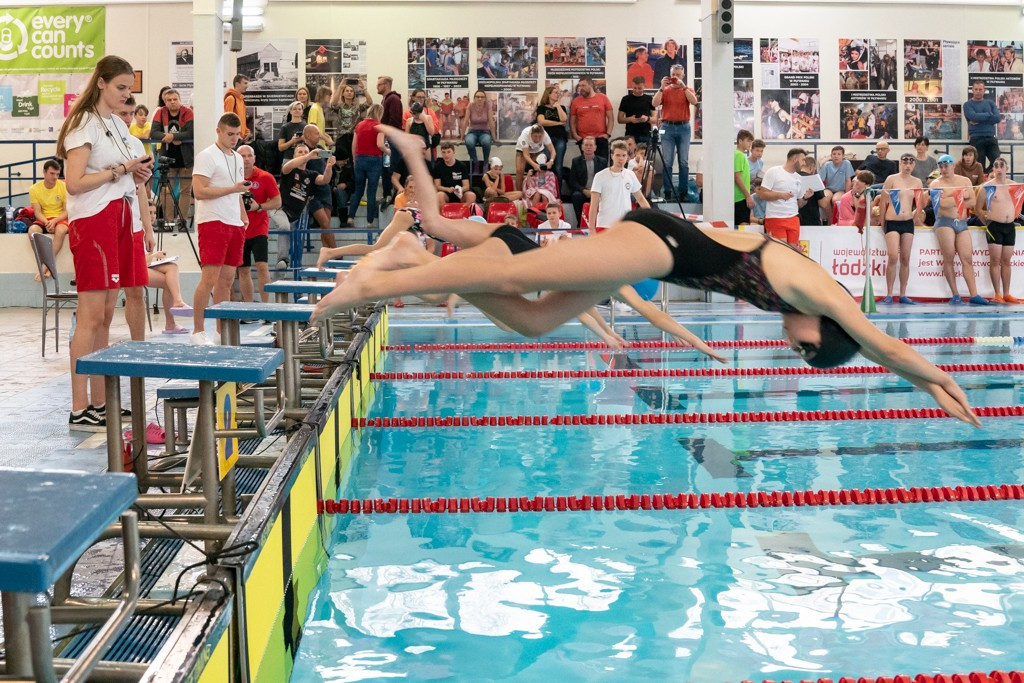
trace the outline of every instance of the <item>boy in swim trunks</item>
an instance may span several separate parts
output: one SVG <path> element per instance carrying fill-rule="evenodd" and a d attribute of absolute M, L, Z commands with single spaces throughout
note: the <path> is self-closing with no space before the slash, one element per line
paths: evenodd
<path fill-rule="evenodd" d="M 940 175 L 928 185 L 933 190 L 941 190 L 934 228 L 943 260 L 943 272 L 952 294 L 949 304 L 958 305 L 965 303 L 958 292 L 953 261 L 954 256 L 959 256 L 962 266 L 963 275 L 969 291 L 969 303 L 977 305 L 994 305 L 986 299 L 978 295 L 973 266 L 971 241 L 967 226 L 966 211 L 975 207 L 975 196 L 969 179 L 953 173 L 954 159 L 949 155 L 942 155 L 937 161 Z"/>
<path fill-rule="evenodd" d="M 884 234 L 888 253 L 888 260 L 886 272 L 887 294 L 882 303 L 891 304 L 894 300 L 894 287 L 897 271 L 899 275 L 901 296 L 897 300 L 905 304 L 916 304 L 908 295 L 907 287 L 910 271 L 910 258 L 914 237 L 915 217 L 923 214 L 923 185 L 921 180 L 912 175 L 916 162 L 913 154 L 906 153 L 901 156 L 899 164 L 899 173 L 888 176 L 883 185 L 883 191 L 881 195 Z"/>
<path fill-rule="evenodd" d="M 1010 294 L 1011 262 L 1015 244 L 1017 207 L 1013 197 L 1010 193 L 1010 188 L 1021 185 L 1012 181 L 1007 175 L 1008 167 L 1007 161 L 1001 157 L 992 162 L 992 177 L 978 189 L 976 214 L 986 223 L 986 234 L 990 255 L 990 273 L 995 293 L 994 302 L 1011 304 L 1024 303 Z"/>

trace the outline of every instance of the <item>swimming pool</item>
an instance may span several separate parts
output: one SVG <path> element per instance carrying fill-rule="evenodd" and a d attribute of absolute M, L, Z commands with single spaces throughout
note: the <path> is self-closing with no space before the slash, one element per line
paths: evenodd
<path fill-rule="evenodd" d="M 1019 668 L 1024 624 L 1024 517 L 1019 500 L 813 507 L 340 515 L 328 569 L 313 594 L 292 681 L 361 680 L 380 678 L 484 680 L 634 680 L 645 678 L 703 681 L 869 676 Z M 988 418 L 980 431 L 947 419 L 835 420 L 718 424 L 420 427 L 363 429 L 342 497 L 369 499 L 608 495 L 748 492 L 1008 484 L 1024 482 L 1019 434 L 1024 418 Z M 379 382 L 370 417 L 664 414 L 931 408 L 930 399 L 891 375 L 839 375 L 723 377 L 516 378 L 514 374 L 540 370 L 675 369 L 722 367 L 691 351 L 646 349 L 619 354 L 585 350 L 392 351 L 380 370 L 419 373 L 496 371 L 513 375 L 506 379 L 404 379 Z M 1012 316 L 918 317 L 878 321 L 887 332 L 901 336 L 1010 336 L 1023 334 L 1024 320 Z M 484 325 L 392 325 L 391 344 L 523 342 Z M 955 374 L 975 406 L 1023 406 L 1020 369 Z M 935 363 L 1021 363 L 1024 356 L 1013 347 L 946 344 L 915 347 Z M 777 320 L 748 313 L 689 327 L 710 340 L 778 338 Z M 747 348 L 728 351 L 731 368 L 799 367 L 800 361 L 786 348 Z M 627 339 L 657 339 L 650 327 L 629 326 Z M 574 328 L 562 328 L 554 341 L 584 339 Z"/>

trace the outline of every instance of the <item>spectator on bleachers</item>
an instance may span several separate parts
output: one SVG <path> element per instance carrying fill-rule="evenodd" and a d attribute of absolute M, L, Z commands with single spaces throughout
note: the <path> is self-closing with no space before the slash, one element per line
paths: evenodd
<path fill-rule="evenodd" d="M 290 223 L 290 230 L 294 232 L 307 209 L 307 203 L 313 195 L 315 186 L 325 186 L 329 184 L 334 163 L 327 165 L 323 173 L 319 174 L 307 168 L 308 162 L 319 155 L 318 149 L 309 147 L 303 141 L 294 147 L 294 157 L 284 164 L 281 171 L 280 190 L 282 201 L 282 207 Z M 289 265 L 291 236 L 287 234 L 278 235 L 277 266 L 283 268 Z"/>
<path fill-rule="evenodd" d="M 750 183 L 750 171 L 748 155 L 754 139 L 753 134 L 746 130 L 741 130 L 737 135 L 736 148 L 734 152 L 734 227 L 749 223 L 754 201 L 749 189 Z"/>
<path fill-rule="evenodd" d="M 537 157 L 539 170 L 530 169 L 526 174 L 523 185 L 523 195 L 532 208 L 552 202 L 557 202 L 559 197 L 558 184 L 555 173 L 547 169 L 547 157 L 542 154 Z"/>
<path fill-rule="evenodd" d="M 761 187 L 757 191 L 759 197 L 767 202 L 765 224 L 766 234 L 794 245 L 799 245 L 800 228 L 799 211 L 799 201 L 811 198 L 814 191 L 809 187 L 805 192 L 798 172 L 807 153 L 801 148 L 793 148 L 788 151 L 785 163 L 768 169 L 764 176 Z"/>
<path fill-rule="evenodd" d="M 537 122 L 549 136 L 555 149 L 555 154 L 552 160 L 552 168 L 560 180 L 562 176 L 564 161 L 564 156 L 568 138 L 568 131 L 566 127 L 568 115 L 564 107 L 560 104 L 561 94 L 561 89 L 559 85 L 553 84 L 545 88 L 541 96 L 539 105 L 536 111 Z"/>
<path fill-rule="evenodd" d="M 247 125 L 246 116 L 246 105 L 244 95 L 249 85 L 249 78 L 241 74 L 236 74 L 233 79 L 232 83 L 232 87 L 227 89 L 224 96 L 223 109 L 225 113 L 233 113 L 238 117 L 241 122 L 241 141 L 247 141 L 250 137 L 250 131 Z"/>
<path fill-rule="evenodd" d="M 431 158 L 431 142 L 437 130 L 434 120 L 430 113 L 430 109 L 425 109 L 423 105 L 419 102 L 414 100 L 410 105 L 409 116 L 404 119 L 404 128 L 405 132 L 415 135 L 421 138 L 424 142 L 423 154 L 425 159 L 429 162 Z"/>
<path fill-rule="evenodd" d="M 652 98 L 653 107 L 661 107 L 660 119 L 662 131 L 661 150 L 664 161 L 664 180 L 666 198 L 687 201 L 689 192 L 689 153 L 691 134 L 692 106 L 697 104 L 696 93 L 686 84 L 684 68 L 677 64 L 671 67 L 670 76 L 662 79 L 659 90 Z M 677 155 L 679 162 L 678 179 L 673 188 L 671 174 Z"/>
<path fill-rule="evenodd" d="M 572 203 L 578 226 L 583 222 L 583 205 L 591 199 L 591 187 L 594 176 L 607 166 L 607 159 L 596 155 L 596 142 L 592 136 L 583 139 L 582 154 L 572 161 L 568 182 Z"/>
<path fill-rule="evenodd" d="M 527 168 L 531 168 L 536 171 L 540 167 L 535 158 L 543 152 L 549 158 L 554 158 L 555 150 L 551 138 L 542 126 L 536 124 L 523 129 L 516 143 L 516 189 L 522 189 L 523 177 Z"/>
<path fill-rule="evenodd" d="M 930 141 L 928 137 L 922 136 L 918 136 L 915 140 L 914 145 L 916 154 L 914 170 L 912 171 L 912 175 L 922 181 L 923 186 L 927 186 L 931 181 L 931 175 L 938 170 L 937 160 L 929 154 Z"/>
<path fill-rule="evenodd" d="M 647 143 L 641 143 L 637 145 L 636 152 L 632 159 L 628 162 L 627 167 L 634 172 L 634 173 L 644 186 L 643 192 L 646 197 L 650 197 L 654 174 L 653 164 L 647 160 L 648 147 Z"/>
<path fill-rule="evenodd" d="M 431 135 L 431 139 L 427 141 L 427 148 L 432 149 L 437 147 L 437 139 L 433 137 L 441 131 L 441 125 L 439 117 L 435 110 L 427 106 L 427 100 L 425 91 L 421 89 L 414 89 L 410 95 L 409 100 L 409 107 L 404 112 L 402 118 L 402 127 L 404 130 L 408 120 L 416 115 L 414 111 L 414 105 L 419 105 L 417 108 L 430 118 L 433 128 Z"/>
<path fill-rule="evenodd" d="M 652 102 L 652 96 L 645 92 L 646 82 L 642 76 L 635 76 L 632 80 L 631 91 L 621 98 L 617 116 L 618 123 L 625 124 L 625 133 L 632 136 L 638 145 L 644 143 L 649 143 L 651 135 L 651 129 L 656 117 L 656 109 Z"/>
<path fill-rule="evenodd" d="M 386 148 L 384 134 L 376 130 L 376 126 L 380 124 L 384 109 L 383 105 L 374 104 L 368 110 L 364 119 L 357 124 L 354 133 L 353 145 L 354 173 L 355 183 L 350 198 L 348 216 L 348 226 L 353 226 L 357 210 L 365 193 L 367 209 L 367 226 L 375 228 L 377 219 L 377 185 L 383 172 L 382 158 Z M 388 89 L 385 97 L 390 98 L 393 92 Z M 398 98 L 396 93 L 393 98 Z"/>
<path fill-rule="evenodd" d="M 382 108 L 381 112 L 378 116 L 379 123 L 403 130 L 403 109 L 401 96 L 392 89 L 393 79 L 389 76 L 380 76 L 377 80 L 377 92 L 382 98 L 380 103 Z M 384 178 L 382 192 L 385 204 L 392 195 L 393 189 L 388 178 Z M 393 168 L 401 153 L 396 150 L 390 150 L 391 161 Z M 357 183 L 359 178 L 358 167 L 358 161 L 353 153 L 353 164 Z M 368 190 L 371 195 L 376 195 L 376 186 Z M 349 215 L 351 221 L 352 215 L 351 209 Z"/>
<path fill-rule="evenodd" d="M 466 132 L 464 140 L 470 160 L 474 165 L 477 161 L 477 147 L 481 147 L 483 154 L 482 159 L 486 162 L 490 157 L 492 141 L 496 136 L 493 109 L 484 92 L 479 90 L 474 94 L 473 101 L 466 108 L 465 116 L 462 123 L 462 127 Z"/>
<path fill-rule="evenodd" d="M 254 288 L 251 273 L 251 266 L 256 265 L 258 288 L 262 303 L 269 303 L 269 295 L 264 288 L 270 280 L 269 265 L 269 211 L 281 208 L 282 202 L 280 191 L 274 178 L 270 173 L 255 166 L 255 152 L 250 145 L 242 145 L 237 150 L 243 161 L 244 175 L 245 180 L 251 183 L 247 195 L 243 193 L 243 201 L 249 221 L 245 236 L 242 264 L 238 270 L 239 286 L 243 301 L 252 302 L 254 298 Z"/>
<path fill-rule="evenodd" d="M 876 143 L 874 153 L 869 155 L 860 165 L 859 170 L 863 170 L 870 171 L 879 183 L 884 183 L 889 176 L 899 172 L 898 162 L 886 159 L 891 148 L 886 140 L 880 140 Z"/>
<path fill-rule="evenodd" d="M 321 232 L 321 240 L 324 246 L 331 248 L 336 246 L 334 235 L 330 230 L 330 222 L 333 209 L 333 201 L 332 190 L 329 185 L 317 185 L 314 189 L 313 194 L 308 203 L 307 211 Z M 321 175 L 325 172 L 327 158 L 337 158 L 320 148 L 317 155 L 307 162 L 306 168 Z M 318 141 L 322 141 L 323 136 L 313 124 L 307 124 L 303 129 L 303 141 L 309 149 L 315 149 Z"/>
<path fill-rule="evenodd" d="M 594 177 L 591 187 L 589 222 L 590 228 L 607 228 L 613 225 L 631 210 L 633 200 L 643 208 L 649 208 L 649 204 L 643 194 L 640 182 L 632 171 L 625 168 L 628 154 L 626 142 L 617 140 L 611 144 L 611 163 L 609 167 L 598 172 Z"/>
<path fill-rule="evenodd" d="M 517 190 L 510 191 L 506 191 L 505 186 L 505 180 L 506 176 L 503 172 L 503 163 L 499 157 L 493 157 L 490 161 L 489 167 L 482 177 L 484 184 L 484 200 L 492 200 L 500 197 L 512 201 L 518 199 L 522 196 L 522 192 Z"/>
<path fill-rule="evenodd" d="M 190 108 L 181 104 L 180 95 L 174 88 L 168 88 L 161 97 L 167 106 L 158 108 L 154 114 L 151 129 L 152 138 L 163 142 L 157 154 L 171 159 L 168 175 L 171 181 L 171 188 L 178 193 L 177 203 L 182 217 L 187 221 L 191 204 L 192 177 L 194 153 L 194 113 Z M 166 194 L 163 208 L 163 216 L 166 221 L 174 220 L 173 191 Z"/>
<path fill-rule="evenodd" d="M 438 200 L 442 205 L 446 203 L 464 203 L 470 205 L 476 203 L 476 194 L 470 190 L 470 176 L 468 164 L 455 158 L 455 144 L 449 141 L 440 144 L 440 158 L 435 161 L 432 171 L 435 188 L 438 194 Z"/>
<path fill-rule="evenodd" d="M 364 116 L 369 107 L 373 102 L 372 97 L 364 82 L 360 81 L 364 101 L 360 103 L 357 97 L 355 87 L 347 82 L 335 89 L 330 102 L 330 106 L 337 119 L 336 145 L 350 150 L 355 126 Z M 342 156 L 336 154 L 340 161 Z"/>
<path fill-rule="evenodd" d="M 293 158 L 294 147 L 302 141 L 303 130 L 307 124 L 303 120 L 303 104 L 297 100 L 291 103 L 288 108 L 288 118 L 282 126 L 277 144 L 278 149 L 281 153 L 283 163 Z"/>
<path fill-rule="evenodd" d="M 954 175 L 967 177 L 971 181 L 971 185 L 975 187 L 980 186 L 985 180 L 985 170 L 983 165 L 978 159 L 977 149 L 971 145 L 966 145 L 961 152 L 961 158 L 954 166 Z"/>
<path fill-rule="evenodd" d="M 332 93 L 330 88 L 326 86 L 321 86 L 316 89 L 315 101 L 310 106 L 306 119 L 308 124 L 316 126 L 318 134 L 317 146 L 326 149 L 334 146 L 334 141 L 327 132 L 327 113 Z M 305 140 L 309 145 L 309 139 Z"/>
<path fill-rule="evenodd" d="M 294 100 L 300 102 L 303 107 L 302 121 L 307 120 L 309 111 L 311 106 L 309 90 L 305 86 L 301 86 L 296 89 Z"/>
<path fill-rule="evenodd" d="M 752 223 L 763 223 L 766 205 L 764 201 L 757 196 L 756 191 L 760 185 L 764 172 L 764 164 L 763 155 L 767 144 L 761 139 L 755 139 L 752 144 L 748 161 L 750 166 L 751 180 L 751 191 L 754 195 L 755 203 L 751 218 Z"/>
<path fill-rule="evenodd" d="M 146 154 L 152 154 L 152 146 L 148 141 L 151 136 L 151 125 L 148 120 L 149 110 L 145 105 L 138 104 L 133 113 L 133 118 L 129 128 L 129 133 L 144 142 L 144 150 Z"/>
<path fill-rule="evenodd" d="M 61 169 L 59 162 L 50 158 L 44 164 L 43 179 L 30 187 L 29 196 L 34 215 L 34 223 L 28 228 L 28 234 L 45 233 L 53 235 L 53 250 L 56 257 L 62 248 L 69 229 L 68 214 L 66 207 L 67 193 L 64 181 L 59 178 Z"/>
<path fill-rule="evenodd" d="M 605 94 L 597 92 L 594 80 L 587 75 L 580 79 L 578 86 L 579 95 L 572 102 L 570 108 L 570 132 L 582 151 L 582 140 L 588 136 L 593 136 L 597 146 L 597 155 L 607 158 L 608 152 L 608 143 L 612 133 L 614 121 L 613 107 Z"/>
<path fill-rule="evenodd" d="M 562 207 L 560 203 L 556 201 L 550 201 L 545 208 L 545 213 L 546 221 L 540 224 L 537 229 L 552 232 L 543 236 L 542 239 L 545 242 L 552 240 L 557 240 L 569 235 L 568 231 L 571 230 L 571 225 L 562 218 Z"/>
<path fill-rule="evenodd" d="M 411 206 L 416 206 L 416 191 L 414 178 L 411 175 L 406 178 L 402 191 L 396 194 L 394 202 L 395 211 L 407 208 Z"/>
<path fill-rule="evenodd" d="M 845 193 L 838 206 L 837 219 L 836 225 L 843 226 L 855 226 L 862 229 L 865 225 L 868 207 L 867 189 L 875 182 L 875 176 L 869 171 L 862 171 L 856 173 L 849 192 Z"/>
<path fill-rule="evenodd" d="M 821 212 L 823 208 L 828 208 L 828 204 L 823 190 L 817 190 L 808 198 L 801 197 L 798 201 L 798 215 L 801 226 L 822 226 Z M 809 155 L 804 157 L 800 167 L 797 172 L 802 176 L 817 175 L 817 166 L 813 156 Z"/>
<path fill-rule="evenodd" d="M 819 170 L 819 174 L 825 186 L 825 195 L 832 207 L 837 207 L 843 195 L 851 189 L 855 172 L 849 160 L 845 159 L 845 148 L 837 145 L 832 148 L 829 162 L 823 164 Z M 831 213 L 827 217 L 829 224 L 831 221 Z"/>

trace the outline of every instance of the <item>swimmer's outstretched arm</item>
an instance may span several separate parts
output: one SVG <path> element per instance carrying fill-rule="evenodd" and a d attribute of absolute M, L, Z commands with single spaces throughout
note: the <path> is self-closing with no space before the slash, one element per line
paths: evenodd
<path fill-rule="evenodd" d="M 948 374 L 942 371 L 907 344 L 882 332 L 865 317 L 854 300 L 825 273 L 821 271 L 823 278 L 815 287 L 804 287 L 785 298 L 803 312 L 830 317 L 842 327 L 861 345 L 861 355 L 896 373 L 932 396 L 933 400 L 949 415 L 979 428 L 982 424 L 973 411 L 962 389 Z"/>
<path fill-rule="evenodd" d="M 727 358 L 716 352 L 702 340 L 676 321 L 669 315 L 641 297 L 632 286 L 626 285 L 618 290 L 615 297 L 624 301 L 631 306 L 654 326 L 660 330 L 672 336 L 677 341 L 688 345 L 723 364 L 727 363 Z"/>
<path fill-rule="evenodd" d="M 409 212 L 403 211 L 396 211 L 392 220 L 383 230 L 374 244 L 370 245 L 364 244 L 353 244 L 335 248 L 321 247 L 316 266 L 322 270 L 328 260 L 349 256 L 363 256 L 378 250 L 386 246 L 393 240 L 395 236 L 408 229 L 413 223 L 413 218 Z"/>

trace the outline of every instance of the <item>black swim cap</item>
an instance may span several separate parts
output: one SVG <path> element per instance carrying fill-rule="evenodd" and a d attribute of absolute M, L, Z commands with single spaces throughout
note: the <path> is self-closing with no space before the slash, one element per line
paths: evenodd
<path fill-rule="evenodd" d="M 812 367 L 824 369 L 840 366 L 849 361 L 860 349 L 860 345 L 839 325 L 832 319 L 825 316 L 820 316 L 820 327 L 821 343 L 817 346 L 810 344 L 801 344 L 799 352 L 801 356 Z"/>

